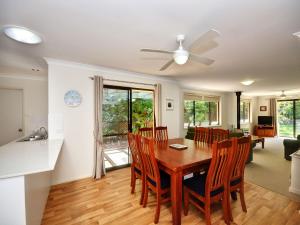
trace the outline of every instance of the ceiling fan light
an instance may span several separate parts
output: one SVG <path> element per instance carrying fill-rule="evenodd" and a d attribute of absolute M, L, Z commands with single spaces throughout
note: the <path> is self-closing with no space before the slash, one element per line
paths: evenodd
<path fill-rule="evenodd" d="M 187 51 L 183 50 L 179 50 L 175 52 L 173 57 L 175 62 L 180 65 L 182 65 L 186 63 L 188 59 L 189 55 L 189 53 Z"/>

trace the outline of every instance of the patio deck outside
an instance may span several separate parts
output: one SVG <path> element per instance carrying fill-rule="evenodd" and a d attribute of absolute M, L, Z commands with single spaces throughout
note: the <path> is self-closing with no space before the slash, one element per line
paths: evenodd
<path fill-rule="evenodd" d="M 105 168 L 108 169 L 114 167 L 116 167 L 129 164 L 131 160 L 129 151 L 128 147 L 127 134 L 123 135 L 121 135 L 107 136 L 103 138 L 104 144 L 104 156 Z"/>

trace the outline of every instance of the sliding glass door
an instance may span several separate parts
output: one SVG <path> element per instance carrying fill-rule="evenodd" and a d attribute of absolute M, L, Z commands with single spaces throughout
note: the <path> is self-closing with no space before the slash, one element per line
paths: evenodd
<path fill-rule="evenodd" d="M 279 136 L 286 137 L 296 137 L 299 133 L 300 135 L 300 100 L 280 100 L 277 105 L 278 111 L 278 126 Z"/>
<path fill-rule="evenodd" d="M 114 169 L 120 167 L 128 166 L 130 163 L 130 153 L 128 147 L 127 135 L 129 131 L 135 132 L 140 128 L 153 126 L 153 108 L 154 96 L 153 91 L 149 90 L 135 89 L 126 87 L 110 86 L 104 86 L 103 95 L 103 130 L 105 165 L 106 169 Z"/>
<path fill-rule="evenodd" d="M 131 129 L 133 132 L 137 132 L 139 128 L 146 127 L 153 127 L 153 108 L 154 110 L 153 103 L 154 95 L 153 91 L 136 89 L 132 89 L 132 116 L 131 114 L 132 121 L 132 125 Z"/>
<path fill-rule="evenodd" d="M 123 166 L 129 164 L 128 149 L 127 135 L 129 127 L 129 98 L 130 94 L 129 89 L 113 87 L 107 88 L 105 87 L 103 91 L 103 136 L 104 152 L 105 168 L 111 168 L 119 166 Z"/>

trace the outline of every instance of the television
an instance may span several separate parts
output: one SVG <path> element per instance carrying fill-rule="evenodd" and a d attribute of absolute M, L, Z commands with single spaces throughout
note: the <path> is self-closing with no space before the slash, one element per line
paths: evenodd
<path fill-rule="evenodd" d="M 258 116 L 258 125 L 271 126 L 273 125 L 273 117 L 271 116 Z"/>

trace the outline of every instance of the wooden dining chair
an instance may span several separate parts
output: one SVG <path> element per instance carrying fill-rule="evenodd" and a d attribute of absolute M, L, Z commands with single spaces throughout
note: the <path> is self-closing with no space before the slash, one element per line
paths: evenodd
<path fill-rule="evenodd" d="M 212 146 L 212 160 L 211 160 L 208 172 L 204 174 L 199 176 L 195 176 L 184 181 L 184 215 L 188 214 L 189 207 L 189 203 L 191 203 L 198 209 L 204 213 L 206 222 L 207 225 L 211 225 L 211 204 L 214 202 L 221 201 L 222 203 L 224 219 L 227 225 L 229 224 L 228 211 L 227 209 L 228 205 L 225 197 L 228 192 L 226 189 L 228 188 L 228 178 L 229 170 L 233 152 L 232 141 L 227 140 L 220 142 L 215 142 Z"/>
<path fill-rule="evenodd" d="M 154 140 L 149 138 L 141 137 L 141 153 L 144 167 L 145 175 L 145 190 L 143 202 L 143 207 L 147 207 L 148 195 L 148 191 L 149 189 L 156 193 L 156 209 L 154 221 L 155 224 L 158 223 L 160 214 L 160 207 L 161 203 L 166 203 L 164 202 L 170 201 L 170 176 L 162 170 L 159 170 L 154 151 Z"/>
<path fill-rule="evenodd" d="M 140 136 L 144 137 L 153 138 L 153 128 L 151 127 L 146 127 L 142 128 L 139 128 L 138 133 Z"/>
<path fill-rule="evenodd" d="M 155 127 L 155 140 L 158 141 L 168 141 L 168 133 L 167 126 L 163 127 L 165 126 L 161 126 L 159 127 Z"/>
<path fill-rule="evenodd" d="M 196 142 L 200 142 L 209 143 L 211 142 L 211 130 L 210 128 L 200 127 L 195 127 L 194 137 L 194 141 Z"/>
<path fill-rule="evenodd" d="M 145 190 L 145 178 L 144 167 L 142 163 L 142 158 L 140 150 L 139 141 L 140 136 L 130 133 L 128 133 L 128 138 L 129 148 L 132 156 L 131 171 L 131 191 L 132 195 L 135 191 L 136 181 L 136 179 L 140 179 L 142 182 L 142 191 L 141 195 L 140 204 L 142 204 Z"/>
<path fill-rule="evenodd" d="M 251 144 L 251 136 L 246 136 L 248 137 L 235 138 L 231 139 L 233 140 L 233 158 L 230 169 L 228 187 L 229 185 L 228 191 L 229 191 L 227 196 L 228 198 L 228 212 L 230 220 L 233 221 L 232 213 L 231 209 L 229 193 L 234 192 L 239 192 L 240 196 L 241 205 L 244 212 L 248 212 L 247 211 L 244 194 L 244 175 L 245 165 L 249 155 Z"/>
<path fill-rule="evenodd" d="M 215 128 L 213 129 L 212 130 L 212 136 L 211 141 L 212 143 L 216 141 L 219 141 L 217 142 L 229 139 L 229 130 L 219 129 L 220 128 Z"/>

